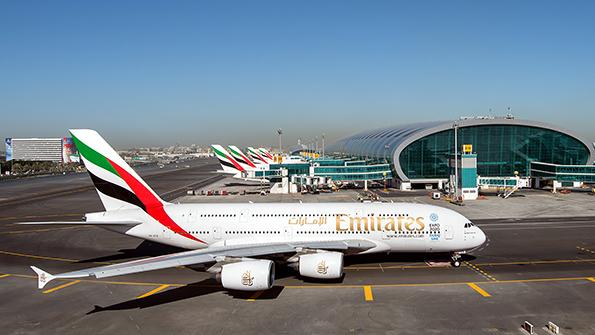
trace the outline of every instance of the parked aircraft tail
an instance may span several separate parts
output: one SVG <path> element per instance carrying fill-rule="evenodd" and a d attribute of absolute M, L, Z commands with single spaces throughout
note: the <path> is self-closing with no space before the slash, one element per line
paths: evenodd
<path fill-rule="evenodd" d="M 71 129 L 70 132 L 86 168 L 92 180 L 106 211 L 139 207 L 146 211 L 151 208 L 162 207 L 165 203 L 116 152 L 96 131 L 88 129 Z"/>
<path fill-rule="evenodd" d="M 228 148 L 231 155 L 239 164 L 247 170 L 251 170 L 256 169 L 256 165 L 237 147 L 233 145 L 229 145 Z"/>
<path fill-rule="evenodd" d="M 214 144 L 211 146 L 223 169 L 223 173 L 237 174 L 246 170 L 222 145 Z"/>
<path fill-rule="evenodd" d="M 248 154 L 256 163 L 261 164 L 269 165 L 270 163 L 269 159 L 262 154 L 259 150 L 252 147 L 247 147 Z"/>

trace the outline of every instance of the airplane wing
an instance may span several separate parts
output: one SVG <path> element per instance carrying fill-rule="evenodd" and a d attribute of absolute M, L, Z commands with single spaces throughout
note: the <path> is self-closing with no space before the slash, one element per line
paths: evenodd
<path fill-rule="evenodd" d="M 342 241 L 326 241 L 256 244 L 248 244 L 231 246 L 211 247 L 204 249 L 192 250 L 115 264 L 85 269 L 53 275 L 33 266 L 31 268 L 38 274 L 38 289 L 42 288 L 53 279 L 62 278 L 78 278 L 92 276 L 99 278 L 129 274 L 173 267 L 201 264 L 217 261 L 217 257 L 248 257 L 270 255 L 295 252 L 302 248 L 306 248 L 330 250 L 346 250 L 350 249 L 367 250 L 377 246 L 374 242 L 366 240 L 346 240 Z"/>

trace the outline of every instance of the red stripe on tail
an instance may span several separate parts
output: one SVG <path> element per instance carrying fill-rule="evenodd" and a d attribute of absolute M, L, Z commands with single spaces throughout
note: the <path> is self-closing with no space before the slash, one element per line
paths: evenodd
<path fill-rule="evenodd" d="M 116 164 L 108 158 L 106 158 L 121 177 L 145 206 L 146 213 L 172 231 L 185 237 L 198 242 L 206 244 L 207 243 L 193 236 L 181 228 L 166 212 L 161 201 L 146 187 L 128 172 Z"/>

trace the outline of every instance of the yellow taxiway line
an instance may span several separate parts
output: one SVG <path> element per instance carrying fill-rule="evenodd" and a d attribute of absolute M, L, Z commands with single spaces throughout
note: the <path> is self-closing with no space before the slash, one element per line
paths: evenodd
<path fill-rule="evenodd" d="M 139 299 L 144 298 L 150 296 L 167 288 L 171 286 L 167 284 L 164 284 L 152 290 L 141 295 L 137 297 Z"/>
<path fill-rule="evenodd" d="M 496 278 L 495 278 L 489 274 L 478 267 L 466 261 L 464 261 L 463 264 L 464 264 L 469 268 L 475 271 L 484 277 L 490 280 L 495 281 L 496 281 Z"/>
<path fill-rule="evenodd" d="M 523 283 L 548 282 L 565 281 L 571 281 L 588 280 L 589 277 L 562 277 L 558 278 L 545 278 L 525 279 L 507 280 L 485 281 L 476 281 L 475 284 L 500 284 Z M 419 283 L 385 284 L 377 284 L 369 285 L 378 288 L 401 287 L 421 287 L 444 286 L 466 285 L 470 282 L 437 282 L 435 283 Z M 308 289 L 341 288 L 361 288 L 365 285 L 350 285 L 285 285 L 284 288 L 289 289 Z"/>
<path fill-rule="evenodd" d="M 71 229 L 86 228 L 93 227 L 90 225 L 75 225 L 77 226 L 62 227 L 56 228 L 52 228 L 34 229 L 24 230 L 8 231 L 0 232 L 0 234 L 4 235 L 11 234 L 17 234 L 34 233 L 39 232 L 54 231 Z"/>
<path fill-rule="evenodd" d="M 2 274 L 1 276 L 0 274 L 0 278 L 3 278 L 11 276 L 10 274 Z"/>
<path fill-rule="evenodd" d="M 363 285 L 364 295 L 365 301 L 372 301 L 374 300 L 373 296 L 372 287 L 369 285 L 365 285 L 364 287 Z"/>
<path fill-rule="evenodd" d="M 36 255 L 21 253 L 12 252 L 8 251 L 0 250 L 0 254 L 8 255 L 13 256 L 29 258 L 38 259 L 39 259 L 56 261 L 74 263 L 79 262 L 82 260 L 55 257 L 45 256 Z M 114 263 L 108 262 L 93 262 L 91 263 L 98 264 L 112 264 Z"/>
<path fill-rule="evenodd" d="M 252 302 L 253 302 L 257 300 L 259 296 L 260 297 L 263 293 L 265 291 L 259 291 L 255 292 L 249 299 L 246 300 Z"/>
<path fill-rule="evenodd" d="M 344 285 L 285 285 L 284 289 L 334 289 L 341 288 L 362 289 L 366 286 L 379 288 L 402 287 L 421 287 L 444 286 L 469 285 L 469 282 L 436 282 L 434 283 L 407 283 L 385 284 L 361 285 L 352 285 L 348 284 Z M 509 280 L 483 281 L 472 282 L 475 284 L 502 284 L 525 283 L 551 282 L 564 281 L 578 281 L 587 280 L 595 282 L 595 276 L 590 276 L 586 277 L 570 277 L 548 278 L 521 279 Z M 70 281 L 67 286 L 80 282 L 102 284 L 124 285 L 137 286 L 161 286 L 166 285 L 172 287 L 183 287 L 193 284 L 169 283 L 141 282 L 110 281 L 87 279 L 75 280 L 74 282 Z M 37 276 L 32 275 L 14 274 L 7 274 L 16 278 L 20 278 L 37 279 Z M 197 287 L 220 287 L 220 285 L 193 285 Z M 64 287 L 59 286 L 51 291 Z"/>
<path fill-rule="evenodd" d="M 81 217 L 85 214 L 79 213 L 73 213 L 69 214 L 55 214 L 45 215 L 37 216 L 39 215 L 21 216 L 20 217 L 16 216 L 0 218 L 0 221 L 16 220 L 31 219 L 43 218 L 56 217 Z"/>
<path fill-rule="evenodd" d="M 476 284 L 474 283 L 467 283 L 467 285 L 484 297 L 491 297 L 491 295 L 483 289 Z"/>
<path fill-rule="evenodd" d="M 51 260 L 55 261 L 68 262 L 77 262 L 80 260 L 72 259 L 54 257 L 42 256 L 28 254 L 20 253 L 13 252 L 0 250 L 0 254 L 22 257 L 38 259 Z"/>
<path fill-rule="evenodd" d="M 481 263 L 474 263 L 474 265 L 478 267 L 485 266 L 496 266 L 519 265 L 532 265 L 549 264 L 568 263 L 572 263 L 595 262 L 595 258 L 591 258 L 589 259 L 574 259 L 552 260 L 543 260 L 525 261 L 503 262 Z M 381 265 L 382 270 L 391 269 L 447 269 L 452 268 L 449 266 L 444 267 L 442 266 L 414 265 L 413 265 Z M 344 270 L 350 270 L 354 271 L 365 270 L 377 270 L 381 269 L 377 266 L 351 266 L 349 267 L 345 267 Z"/>
<path fill-rule="evenodd" d="M 476 263 L 477 266 L 495 266 L 518 265 L 533 265 L 546 264 L 569 263 L 595 262 L 595 257 L 590 259 L 577 259 L 555 260 L 547 260 L 525 261 L 506 262 L 490 263 Z"/>
<path fill-rule="evenodd" d="M 51 293 L 58 290 L 71 286 L 80 282 L 82 282 L 79 280 L 74 280 L 50 289 L 44 291 L 41 293 L 46 294 Z"/>

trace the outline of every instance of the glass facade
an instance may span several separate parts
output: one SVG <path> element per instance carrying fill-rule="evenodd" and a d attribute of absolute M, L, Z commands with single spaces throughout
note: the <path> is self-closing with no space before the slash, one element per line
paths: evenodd
<path fill-rule="evenodd" d="M 287 164 L 270 164 L 270 167 L 269 165 L 270 170 L 279 170 L 283 168 L 288 170 L 288 174 L 291 175 L 309 174 L 310 164 L 311 163 L 289 163 Z"/>
<path fill-rule="evenodd" d="M 458 137 L 459 149 L 464 144 L 473 144 L 473 150 L 477 155 L 477 171 L 480 176 L 513 176 L 516 170 L 521 176 L 528 176 L 530 172 L 530 162 L 535 161 L 555 164 L 572 165 L 588 164 L 590 153 L 589 149 L 579 140 L 564 133 L 548 129 L 521 125 L 478 125 L 458 128 Z M 448 157 L 453 154 L 454 142 L 454 130 L 450 129 L 426 136 L 417 140 L 406 147 L 400 154 L 399 163 L 405 175 L 410 179 L 428 179 L 449 178 Z"/>
<path fill-rule="evenodd" d="M 532 176 L 561 181 L 579 181 L 592 183 L 595 182 L 595 165 L 588 166 L 586 165 L 565 165 L 547 164 L 539 162 L 531 162 L 531 172 Z"/>
<path fill-rule="evenodd" d="M 386 172 L 390 174 L 391 170 L 389 164 L 379 164 L 375 165 L 370 165 L 348 166 L 320 167 L 314 167 L 314 171 L 315 175 L 321 175 L 344 174 L 361 173 Z"/>

